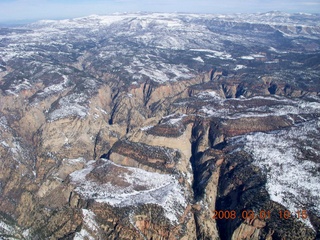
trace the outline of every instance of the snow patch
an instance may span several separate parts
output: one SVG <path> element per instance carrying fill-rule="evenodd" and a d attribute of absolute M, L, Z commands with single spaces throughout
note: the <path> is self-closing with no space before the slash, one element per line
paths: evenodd
<path fill-rule="evenodd" d="M 248 60 L 254 60 L 255 58 L 251 56 L 242 56 L 241 59 Z"/>
<path fill-rule="evenodd" d="M 143 69 L 138 72 L 143 75 L 144 75 L 157 82 L 164 82 L 169 81 L 169 79 L 167 75 L 163 72 L 159 70 L 153 69 L 151 70 L 147 69 Z"/>
<path fill-rule="evenodd" d="M 1 141 L 3 142 L 0 142 L 1 145 L 7 148 L 9 148 L 10 147 L 6 141 Z"/>
<path fill-rule="evenodd" d="M 120 179 L 128 183 L 128 186 L 113 186 L 110 182 L 104 183 L 95 182 L 86 178 L 89 173 L 95 168 L 94 165 L 95 161 L 90 161 L 84 169 L 74 172 L 70 175 L 73 183 L 77 185 L 76 191 L 87 199 L 95 199 L 95 201 L 100 202 L 107 203 L 113 206 L 119 207 L 132 206 L 143 204 L 157 204 L 163 207 L 165 211 L 165 216 L 173 223 L 178 223 L 178 216 L 182 214 L 187 204 L 183 194 L 183 190 L 177 179 L 173 175 L 150 172 L 137 168 L 120 166 L 108 160 L 104 160 L 103 166 L 99 167 L 111 166 L 124 169 L 127 171 L 119 176 Z M 137 186 L 143 187 L 144 190 L 135 190 Z"/>
<path fill-rule="evenodd" d="M 236 71 L 238 70 L 248 68 L 244 65 L 235 65 L 237 66 L 233 69 Z"/>
<path fill-rule="evenodd" d="M 59 107 L 51 112 L 49 115 L 49 119 L 50 121 L 54 121 L 59 119 L 64 118 L 71 116 L 77 116 L 81 118 L 83 118 L 88 115 L 87 114 L 88 112 L 88 108 L 84 106 L 83 106 L 79 104 L 83 104 L 86 100 L 86 97 L 82 94 L 74 93 L 72 94 L 64 97 L 59 100 Z"/>
<path fill-rule="evenodd" d="M 228 119 L 234 119 L 254 117 L 281 116 L 285 116 L 291 114 L 297 114 L 320 113 L 320 102 L 312 102 L 304 100 L 296 100 L 288 99 L 280 97 L 268 97 L 256 96 L 258 97 L 248 98 L 224 99 L 222 99 L 215 105 L 212 104 L 207 106 L 203 106 L 200 111 L 208 116 L 221 117 Z M 248 107 L 247 108 L 246 104 L 243 105 L 239 104 L 235 109 L 234 104 L 230 104 L 230 101 L 237 101 L 241 102 L 252 101 L 252 99 L 259 99 L 272 100 L 280 103 L 270 106 Z"/>
<path fill-rule="evenodd" d="M 193 58 L 193 60 L 204 63 L 204 60 L 199 56 L 195 58 Z"/>
<path fill-rule="evenodd" d="M 228 60 L 232 59 L 232 55 L 228 53 L 224 52 L 217 51 L 208 49 L 190 49 L 190 51 L 201 52 L 208 53 L 212 53 L 210 54 L 206 54 L 207 57 L 212 58 L 216 58 L 225 59 L 223 60 L 230 59 Z"/>
<path fill-rule="evenodd" d="M 99 226 L 95 220 L 95 214 L 91 211 L 86 209 L 82 209 L 83 219 L 84 224 L 85 228 L 86 228 L 93 232 L 97 232 L 99 228 Z"/>
<path fill-rule="evenodd" d="M 265 58 L 266 56 L 259 54 L 252 54 L 251 56 L 255 58 Z"/>
<path fill-rule="evenodd" d="M 181 121 L 183 118 L 187 116 L 188 115 L 182 114 L 178 114 L 180 115 L 175 114 L 171 114 L 162 118 L 163 119 L 165 120 L 168 119 L 170 120 L 164 122 L 164 123 L 168 123 L 169 124 L 174 125 Z"/>
<path fill-rule="evenodd" d="M 141 129 L 142 131 L 146 131 L 154 127 L 153 125 L 149 125 L 149 126 L 142 127 Z"/>
<path fill-rule="evenodd" d="M 81 231 L 76 233 L 74 239 L 75 240 L 95 240 L 95 239 L 88 231 L 83 228 L 82 227 Z"/>
<path fill-rule="evenodd" d="M 309 139 L 309 136 L 318 136 L 319 132 L 318 124 L 320 123 L 319 119 L 315 121 L 304 123 L 298 126 L 293 127 L 289 130 L 284 130 L 268 133 L 264 133 L 260 132 L 239 137 L 233 139 L 237 143 L 242 143 L 244 146 L 244 150 L 252 154 L 254 160 L 253 164 L 259 167 L 267 173 L 267 189 L 272 200 L 281 204 L 294 213 L 302 209 L 312 209 L 320 215 L 320 200 L 319 196 L 320 188 L 320 176 L 318 171 L 320 164 L 305 158 L 302 152 L 303 148 L 311 150 L 319 157 L 320 153 L 315 147 L 320 146 L 320 138 L 313 138 Z M 303 146 L 303 141 L 313 141 L 313 146 Z M 309 219 L 304 220 L 301 218 L 299 219 L 312 228 Z"/>
<path fill-rule="evenodd" d="M 66 88 L 66 83 L 67 85 L 68 80 L 67 76 L 64 75 L 62 76 L 64 80 L 63 81 L 63 82 L 56 84 L 54 84 L 45 88 L 43 91 L 43 92 L 38 93 L 37 95 L 41 96 L 44 95 L 46 96 L 52 94 L 62 91 Z"/>
<path fill-rule="evenodd" d="M 195 96 L 201 99 L 209 98 L 218 99 L 220 100 L 223 99 L 217 92 L 213 91 L 203 91 L 205 92 L 201 92 Z"/>
<path fill-rule="evenodd" d="M 15 231 L 14 227 L 13 227 L 2 221 L 0 221 L 0 233 L 10 234 L 15 232 Z"/>

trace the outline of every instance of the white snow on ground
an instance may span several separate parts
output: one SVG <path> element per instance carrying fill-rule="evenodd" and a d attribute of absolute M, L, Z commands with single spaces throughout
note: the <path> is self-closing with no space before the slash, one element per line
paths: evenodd
<path fill-rule="evenodd" d="M 44 95 L 46 96 L 54 93 L 59 92 L 65 89 L 66 87 L 67 82 L 68 80 L 67 76 L 63 75 L 62 78 L 63 76 L 64 81 L 60 83 L 51 85 L 43 89 L 43 92 L 37 94 L 39 95 L 42 96 L 40 95 Z"/>
<path fill-rule="evenodd" d="M 122 174 L 117 177 L 126 183 L 125 185 L 113 185 L 109 182 L 101 183 L 85 178 L 94 168 L 95 161 L 90 161 L 84 169 L 74 172 L 70 175 L 73 183 L 77 185 L 76 191 L 84 197 L 88 199 L 94 199 L 98 202 L 108 203 L 113 206 L 123 207 L 126 206 L 135 206 L 141 204 L 157 204 L 163 207 L 165 211 L 165 216 L 173 223 L 177 223 L 179 215 L 183 214 L 183 211 L 187 204 L 183 192 L 183 190 L 178 181 L 173 175 L 150 172 L 137 168 L 120 166 L 108 160 L 103 160 L 105 161 L 101 167 L 109 165 L 126 170 Z M 135 190 L 136 187 L 143 187 L 144 190 Z"/>
<path fill-rule="evenodd" d="M 185 117 L 188 115 L 183 114 L 179 116 L 180 117 L 170 119 L 167 123 L 172 124 L 170 125 L 174 125 L 180 121 Z"/>
<path fill-rule="evenodd" d="M 217 117 L 230 118 L 229 115 L 229 109 L 225 108 L 217 109 L 206 106 L 205 106 L 201 108 L 200 112 L 201 112 L 207 115 L 208 116 L 213 117 Z"/>
<path fill-rule="evenodd" d="M 248 68 L 244 65 L 235 65 L 237 66 L 233 69 L 236 71 L 241 69 Z"/>
<path fill-rule="evenodd" d="M 254 57 L 250 56 L 242 56 L 241 59 L 248 60 L 254 60 Z"/>
<path fill-rule="evenodd" d="M 8 131 L 9 126 L 8 128 L 8 122 L 5 116 L 1 116 L 0 119 L 0 130 L 3 131 Z"/>
<path fill-rule="evenodd" d="M 94 213 L 89 210 L 85 209 L 82 209 L 83 219 L 84 223 L 86 226 L 86 227 L 95 232 L 99 229 L 99 227 L 95 220 L 95 216 L 96 216 Z"/>
<path fill-rule="evenodd" d="M 270 47 L 269 50 L 274 52 L 284 54 L 288 52 L 285 51 L 280 51 L 272 47 Z"/>
<path fill-rule="evenodd" d="M 82 209 L 83 219 L 83 224 L 80 232 L 77 232 L 75 236 L 74 240 L 83 240 L 87 239 L 91 240 L 97 239 L 88 232 L 97 233 L 99 229 L 99 226 L 95 220 L 95 214 L 91 211 L 86 209 Z"/>
<path fill-rule="evenodd" d="M 23 81 L 19 81 L 21 82 L 15 84 L 11 84 L 10 89 L 6 90 L 6 93 L 9 94 L 13 95 L 18 96 L 18 93 L 22 90 L 32 89 L 31 88 L 32 86 L 28 79 L 23 79 Z"/>
<path fill-rule="evenodd" d="M 251 56 L 255 58 L 265 58 L 266 56 L 259 54 L 252 54 Z"/>
<path fill-rule="evenodd" d="M 212 53 L 210 54 L 205 55 L 210 58 L 214 58 L 227 59 L 232 59 L 232 55 L 225 52 L 223 52 L 207 49 L 190 49 L 190 51 L 201 52 L 208 53 Z"/>
<path fill-rule="evenodd" d="M 319 149 L 313 148 L 320 145 L 320 139 L 313 136 L 319 136 L 320 124 L 320 119 L 314 121 L 304 123 L 298 126 L 293 127 L 288 130 L 283 130 L 267 133 L 260 132 L 239 137 L 235 137 L 235 142 L 244 144 L 244 150 L 252 154 L 254 160 L 253 164 L 264 170 L 267 174 L 267 189 L 272 200 L 281 204 L 293 213 L 308 207 L 316 211 L 320 216 L 320 179 L 319 170 L 320 164 L 303 158 L 304 156 L 301 150 L 304 149 L 312 152 L 320 157 Z M 304 220 L 301 218 L 299 219 L 312 228 L 309 219 Z M 313 142 L 307 146 L 303 146 L 304 140 Z"/>
<path fill-rule="evenodd" d="M 27 230 L 24 230 L 22 234 L 24 238 L 28 239 L 27 238 L 29 237 L 30 233 L 30 229 L 25 229 Z"/>
<path fill-rule="evenodd" d="M 1 143 L 0 141 L 0 144 L 4 147 L 9 148 L 10 147 L 6 141 L 2 141 Z"/>
<path fill-rule="evenodd" d="M 195 58 L 193 58 L 193 60 L 204 63 L 204 60 L 199 56 Z"/>
<path fill-rule="evenodd" d="M 2 221 L 0 221 L 0 233 L 10 234 L 14 232 L 15 232 L 14 228 L 11 226 Z"/>
<path fill-rule="evenodd" d="M 142 127 L 141 129 L 142 131 L 146 131 L 154 127 L 153 125 L 149 125 L 149 126 Z"/>
<path fill-rule="evenodd" d="M 93 238 L 92 235 L 90 233 L 83 228 L 82 227 L 81 231 L 76 233 L 74 239 L 75 240 L 95 240 L 94 236 Z"/>
<path fill-rule="evenodd" d="M 19 84 L 14 86 L 14 90 L 16 93 L 22 90 L 29 89 L 32 87 L 32 86 L 28 80 L 26 79 L 24 79 L 22 83 Z"/>
<path fill-rule="evenodd" d="M 213 99 L 218 101 L 218 104 L 215 105 L 211 104 L 207 106 L 202 107 L 201 112 L 209 116 L 223 117 L 227 119 L 234 119 L 254 117 L 264 117 L 272 115 L 275 116 L 285 116 L 291 114 L 319 113 L 320 113 L 320 102 L 313 102 L 302 100 L 293 100 L 280 97 L 264 97 L 261 96 L 252 98 L 252 99 L 261 99 L 272 100 L 280 103 L 272 106 L 267 106 L 254 107 L 248 108 L 245 104 L 242 106 L 239 104 L 236 108 L 228 105 L 230 101 L 238 101 L 240 102 L 251 101 L 251 99 L 251 98 L 224 99 L 222 99 L 215 98 Z"/>
<path fill-rule="evenodd" d="M 72 94 L 64 97 L 59 100 L 59 107 L 49 114 L 49 120 L 52 121 L 70 116 L 78 116 L 82 118 L 86 116 L 88 111 L 88 108 L 81 105 L 80 104 L 80 103 L 85 102 L 86 98 L 84 95 L 76 93 Z"/>
<path fill-rule="evenodd" d="M 69 165 L 74 165 L 80 163 L 84 163 L 86 162 L 84 158 L 80 157 L 79 158 L 73 159 L 66 159 L 66 158 L 62 160 L 64 164 L 65 163 Z"/>
<path fill-rule="evenodd" d="M 129 66 L 125 66 L 124 69 L 132 75 L 136 79 L 142 79 L 146 76 L 154 81 L 161 83 L 168 81 L 176 81 L 182 79 L 190 79 L 193 75 L 188 68 L 188 67 L 182 64 L 176 65 L 160 62 L 154 62 L 149 59 L 148 61 L 144 62 L 138 59 L 144 57 L 138 55 L 136 59 Z M 135 80 L 132 84 L 138 84 Z"/>
<path fill-rule="evenodd" d="M 223 99 L 217 92 L 213 91 L 203 91 L 205 92 L 201 92 L 195 96 L 202 99 L 204 98 L 208 98 L 219 99 L 219 100 Z"/>
<path fill-rule="evenodd" d="M 169 80 L 168 76 L 163 72 L 159 70 L 153 70 L 143 69 L 138 72 L 141 74 L 147 76 L 151 79 L 156 81 L 159 82 L 165 82 Z"/>
<path fill-rule="evenodd" d="M 172 114 L 162 117 L 162 120 L 165 120 L 164 123 L 168 123 L 169 124 L 174 125 L 180 121 L 185 117 L 188 115 L 185 114 Z"/>
<path fill-rule="evenodd" d="M 87 114 L 87 108 L 79 105 L 80 104 L 73 104 L 75 105 L 70 105 L 56 110 L 50 114 L 49 119 L 52 121 L 67 117 L 72 115 L 73 116 L 85 117 Z"/>
<path fill-rule="evenodd" d="M 35 23 L 28 25 L 31 27 L 39 27 L 47 29 L 45 30 L 50 30 L 50 29 L 54 30 L 58 28 L 58 29 L 69 28 L 83 28 L 85 23 L 88 28 L 90 28 L 97 27 L 102 25 L 107 26 L 111 24 L 122 20 L 126 18 L 134 17 L 138 16 L 134 14 L 123 15 L 119 15 L 113 14 L 115 15 L 102 16 L 96 15 L 92 15 L 84 17 L 71 19 L 59 20 L 42 20 Z"/>

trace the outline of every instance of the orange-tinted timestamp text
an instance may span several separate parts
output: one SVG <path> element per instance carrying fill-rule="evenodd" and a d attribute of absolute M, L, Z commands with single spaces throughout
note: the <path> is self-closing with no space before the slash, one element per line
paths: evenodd
<path fill-rule="evenodd" d="M 214 209 L 212 218 L 215 219 L 234 219 L 238 218 L 245 219 L 253 219 L 258 218 L 263 220 L 266 219 L 270 219 L 271 217 L 271 211 L 269 210 L 260 210 L 259 212 L 255 212 L 252 210 L 244 210 L 239 213 L 238 213 L 234 210 L 215 210 Z M 287 210 L 284 211 L 280 211 L 279 210 L 278 215 L 280 219 L 284 219 L 297 218 L 307 219 L 308 215 L 306 210 L 299 210 L 294 213 L 291 212 Z"/>

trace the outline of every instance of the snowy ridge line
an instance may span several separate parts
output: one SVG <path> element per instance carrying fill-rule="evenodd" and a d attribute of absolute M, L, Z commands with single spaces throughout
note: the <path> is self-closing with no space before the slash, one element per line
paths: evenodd
<path fill-rule="evenodd" d="M 320 102 L 314 102 L 303 100 L 297 100 L 281 98 L 263 97 L 259 96 L 251 98 L 244 98 L 220 99 L 214 96 L 213 95 L 212 100 L 218 102 L 220 105 L 219 109 L 212 105 L 203 106 L 200 110 L 200 113 L 204 113 L 205 116 L 214 117 L 221 117 L 227 119 L 234 119 L 256 117 L 279 116 L 288 116 L 291 114 L 297 114 L 320 113 Z M 253 107 L 249 108 L 240 106 L 236 109 L 232 109 L 224 107 L 223 106 L 229 102 L 236 101 L 240 101 L 244 102 L 249 101 L 252 99 L 262 99 L 275 101 L 280 103 L 283 102 L 283 105 L 274 105 L 269 107 L 263 106 Z"/>
<path fill-rule="evenodd" d="M 275 26 L 281 26 L 289 24 L 293 26 L 305 26 L 300 20 L 289 18 L 292 16 L 299 15 L 297 14 L 290 14 L 282 12 L 266 12 L 268 13 L 252 14 L 205 14 L 183 13 L 117 13 L 105 15 L 97 15 L 95 14 L 84 17 L 70 19 L 58 20 L 41 20 L 35 23 L 30 24 L 27 26 L 49 26 L 53 24 L 68 25 L 74 27 L 78 27 L 80 23 L 86 22 L 90 20 L 98 22 L 101 25 L 109 25 L 115 22 L 127 19 L 131 19 L 138 18 L 139 20 L 146 19 L 158 20 L 160 19 L 164 21 L 170 22 L 170 20 L 183 18 L 188 19 L 188 18 L 195 19 L 193 18 L 204 20 L 215 20 L 228 22 L 235 23 L 246 22 L 254 24 L 260 23 L 267 24 Z M 307 16 L 316 16 L 318 15 L 312 14 Z M 319 26 L 319 24 L 315 24 L 314 26 Z M 306 14 L 299 14 L 302 15 L 308 15 Z"/>

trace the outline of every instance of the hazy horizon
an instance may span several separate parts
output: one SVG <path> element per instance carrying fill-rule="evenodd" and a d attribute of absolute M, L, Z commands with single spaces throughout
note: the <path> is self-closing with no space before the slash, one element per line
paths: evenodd
<path fill-rule="evenodd" d="M 242 2 L 235 0 L 226 0 L 222 1 L 212 0 L 201 0 L 197 1 L 185 0 L 165 0 L 161 1 L 157 0 L 153 1 L 149 0 L 108 0 L 104 1 L 100 0 L 69 0 L 68 2 L 61 0 L 0 0 L 0 23 L 19 23 L 36 21 L 42 19 L 55 19 L 53 20 L 87 16 L 93 14 L 102 15 L 106 15 L 114 13 L 135 12 L 172 12 L 195 13 L 251 13 L 258 12 L 281 11 L 291 13 L 303 12 L 306 13 L 320 13 L 320 1 L 312 1 L 298 0 L 293 3 L 289 0 L 270 0 L 266 1 L 258 0 L 249 0 Z"/>

